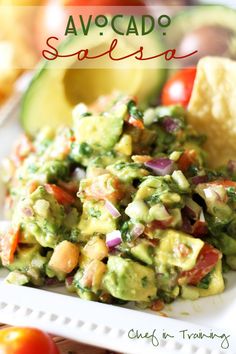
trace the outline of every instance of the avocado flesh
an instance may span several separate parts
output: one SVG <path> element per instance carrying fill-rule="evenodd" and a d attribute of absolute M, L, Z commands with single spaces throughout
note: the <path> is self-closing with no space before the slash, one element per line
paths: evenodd
<path fill-rule="evenodd" d="M 114 83 L 116 83 L 116 89 L 125 93 L 130 94 L 136 91 L 137 87 L 140 87 L 142 80 L 139 70 L 135 69 L 115 69 L 67 69 L 65 73 L 63 80 L 64 90 L 66 98 L 69 103 L 72 107 L 81 101 L 88 105 L 93 103 L 99 96 L 103 95 L 107 95 L 111 93 L 114 89 Z M 93 79 L 96 78 L 96 81 Z"/>
<path fill-rule="evenodd" d="M 182 295 L 181 293 L 182 298 L 192 300 L 194 300 L 200 297 L 205 297 L 214 295 L 219 294 L 223 292 L 225 287 L 224 280 L 222 274 L 222 264 L 221 260 L 219 260 L 214 269 L 211 275 L 211 280 L 208 289 L 199 288 L 194 286 L 186 285 L 182 286 L 181 289 Z"/>
<path fill-rule="evenodd" d="M 107 263 L 108 269 L 103 281 L 105 287 L 111 295 L 117 298 L 128 301 L 149 301 L 154 298 L 155 298 L 157 290 L 155 275 L 154 270 L 147 266 L 142 265 L 129 259 L 125 259 L 118 256 L 110 256 Z"/>
<path fill-rule="evenodd" d="M 69 58 L 65 58 L 44 62 L 38 70 L 24 96 L 21 112 L 21 122 L 25 130 L 30 134 L 34 135 L 42 127 L 46 125 L 55 128 L 63 124 L 71 124 L 72 115 L 71 113 L 74 106 L 81 102 L 90 104 L 101 95 L 107 95 L 115 91 L 121 91 L 127 94 L 135 95 L 141 104 L 145 105 L 157 95 L 157 91 L 163 83 L 165 79 L 166 73 L 165 69 L 160 68 L 161 64 L 154 68 L 148 68 L 147 62 L 142 63 L 137 61 L 137 65 L 133 66 L 130 61 L 119 62 L 119 65 L 109 60 L 107 56 L 97 62 L 91 61 L 78 62 L 77 55 Z M 80 49 L 85 48 L 89 48 L 89 56 L 107 51 L 114 37 L 112 30 L 108 27 L 107 34 L 103 39 L 99 38 L 101 44 L 97 47 L 97 31 L 91 33 L 89 37 L 85 37 L 80 35 L 69 37 L 60 48 L 60 53 L 74 53 Z M 114 55 L 121 58 L 129 53 L 134 53 L 140 47 L 139 36 L 123 37 L 120 36 L 118 45 Z M 152 47 L 152 54 L 160 53 L 164 51 L 163 45 L 155 32 L 150 35 L 145 37 L 145 46 L 149 51 Z M 145 55 L 149 56 L 149 52 Z"/>

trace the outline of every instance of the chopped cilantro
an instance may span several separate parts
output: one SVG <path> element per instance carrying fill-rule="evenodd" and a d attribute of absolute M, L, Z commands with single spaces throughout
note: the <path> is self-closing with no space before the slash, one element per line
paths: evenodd
<path fill-rule="evenodd" d="M 101 211 L 97 210 L 93 208 L 90 208 L 89 211 L 90 216 L 94 217 L 95 218 L 99 218 L 101 215 Z"/>
<path fill-rule="evenodd" d="M 145 288 L 148 284 L 148 280 L 147 276 L 145 276 L 141 279 L 142 287 Z"/>
<path fill-rule="evenodd" d="M 212 271 L 210 272 L 203 278 L 202 279 L 197 285 L 198 288 L 204 289 L 208 289 L 211 281 Z"/>

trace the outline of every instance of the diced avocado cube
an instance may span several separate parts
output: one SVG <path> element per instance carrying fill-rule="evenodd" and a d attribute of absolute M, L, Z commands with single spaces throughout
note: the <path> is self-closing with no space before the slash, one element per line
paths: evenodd
<path fill-rule="evenodd" d="M 123 124 L 123 119 L 121 116 L 110 114 L 96 116 L 95 115 L 80 117 L 75 120 L 75 135 L 78 143 L 86 143 L 96 149 L 105 150 L 109 150 L 117 143 L 122 132 Z"/>
<path fill-rule="evenodd" d="M 107 170 L 120 179 L 121 181 L 129 183 L 133 181 L 135 179 L 140 179 L 148 175 L 150 173 L 142 167 L 144 166 L 142 165 L 137 163 L 131 162 L 132 163 L 122 162 L 118 162 L 114 164 L 107 167 Z"/>
<path fill-rule="evenodd" d="M 222 274 L 222 264 L 221 260 L 219 260 L 214 269 L 211 275 L 211 280 L 208 289 L 206 289 L 198 288 L 200 298 L 201 297 L 203 297 L 215 295 L 223 292 L 224 290 L 225 285 L 224 284 L 224 280 Z"/>
<path fill-rule="evenodd" d="M 172 105 L 170 106 L 158 106 L 155 111 L 156 115 L 158 118 L 162 118 L 168 116 L 179 118 L 183 118 L 182 119 L 186 116 L 186 112 L 182 105 Z"/>
<path fill-rule="evenodd" d="M 24 247 L 18 248 L 14 258 L 14 261 L 8 265 L 8 269 L 12 271 L 16 270 L 23 271 L 27 271 L 31 265 L 33 261 L 33 259 L 35 264 L 35 259 L 41 258 L 43 262 L 41 263 L 46 263 L 46 258 L 42 257 L 39 253 L 40 249 L 40 245 L 35 245 L 31 247 Z"/>
<path fill-rule="evenodd" d="M 45 267 L 45 273 L 47 277 L 52 278 L 56 277 L 59 281 L 64 281 L 66 278 L 66 273 L 64 273 L 60 271 L 56 271 L 49 267 L 48 263 Z"/>
<path fill-rule="evenodd" d="M 98 301 L 98 296 L 94 293 L 90 291 L 77 288 L 76 291 L 77 295 L 82 299 L 90 301 Z"/>
<path fill-rule="evenodd" d="M 117 144 L 115 146 L 114 150 L 121 154 L 125 155 L 126 156 L 130 156 L 132 153 L 132 138 L 131 136 L 127 134 L 123 134 L 121 138 Z"/>
<path fill-rule="evenodd" d="M 28 283 L 29 282 L 29 278 L 24 274 L 18 271 L 13 271 L 9 273 L 5 280 L 6 283 L 17 285 L 24 285 Z"/>
<path fill-rule="evenodd" d="M 193 268 L 196 263 L 196 260 L 200 251 L 204 244 L 202 240 L 192 237 L 185 233 L 180 231 L 170 230 L 165 230 L 163 234 L 159 244 L 156 248 L 155 253 L 155 261 L 157 265 L 168 265 L 180 267 L 183 270 L 189 270 Z"/>
<path fill-rule="evenodd" d="M 49 194 L 43 186 L 39 186 L 33 193 L 26 197 L 21 199 L 18 204 L 16 209 L 13 215 L 13 224 L 19 225 L 20 224 L 26 234 L 33 235 L 39 244 L 44 247 L 48 247 L 53 248 L 59 243 L 62 236 L 60 232 L 64 220 L 65 214 L 63 206 L 61 206 L 51 194 Z M 27 216 L 24 212 L 25 207 L 31 210 L 32 215 Z"/>
<path fill-rule="evenodd" d="M 197 287 L 186 285 L 185 285 L 181 287 L 181 297 L 184 299 L 191 300 L 195 300 L 199 298 L 199 289 Z"/>
<path fill-rule="evenodd" d="M 147 200 L 151 198 L 153 198 L 154 195 L 159 198 L 163 193 L 166 193 L 170 191 L 168 184 L 165 181 L 163 177 L 159 177 L 148 176 L 140 185 L 137 192 L 135 196 L 135 200 Z"/>
<path fill-rule="evenodd" d="M 134 257 L 143 262 L 149 265 L 152 265 L 153 263 L 153 257 L 154 247 L 150 245 L 150 243 L 143 240 L 142 242 L 141 242 L 137 245 L 131 248 L 131 253 Z"/>
<path fill-rule="evenodd" d="M 116 221 L 109 212 L 106 208 L 103 201 L 98 202 L 94 202 L 87 200 L 83 204 L 83 212 L 80 221 L 79 226 L 78 226 L 81 232 L 80 236 L 84 241 L 88 240 L 90 236 L 96 233 L 106 234 L 116 229 Z"/>
<path fill-rule="evenodd" d="M 146 266 L 140 264 L 129 259 L 125 259 L 118 256 L 110 256 L 107 264 L 108 270 L 104 277 L 103 283 L 106 290 L 113 296 L 119 299 L 130 301 L 149 301 L 156 296 L 157 287 L 154 270 Z"/>
<path fill-rule="evenodd" d="M 200 297 L 205 297 L 215 295 L 223 292 L 224 290 L 225 285 L 224 284 L 224 280 L 222 274 L 222 264 L 221 260 L 219 260 L 211 274 L 211 278 L 209 286 L 207 289 L 197 287 L 193 286 L 185 285 L 181 287 L 181 297 L 185 299 L 194 300 Z"/>

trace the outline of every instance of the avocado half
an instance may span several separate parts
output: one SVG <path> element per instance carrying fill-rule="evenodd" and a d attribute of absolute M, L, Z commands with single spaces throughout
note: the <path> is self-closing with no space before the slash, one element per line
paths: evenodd
<path fill-rule="evenodd" d="M 79 103 L 91 104 L 101 95 L 108 95 L 115 91 L 119 91 L 136 96 L 140 104 L 146 106 L 152 99 L 157 98 L 166 77 L 165 65 L 160 57 L 157 62 L 153 61 L 150 65 L 148 61 L 142 63 L 138 62 L 133 66 L 134 58 L 127 61 L 117 63 L 103 59 L 107 62 L 100 61 L 95 63 L 92 59 L 88 62 L 78 63 L 77 56 L 72 57 L 60 59 L 53 61 L 46 61 L 41 64 L 34 76 L 31 83 L 24 96 L 21 111 L 21 122 L 24 128 L 29 134 L 34 135 L 41 127 L 46 125 L 55 128 L 62 124 L 71 124 L 72 115 L 71 113 L 74 106 Z M 156 30 L 147 36 L 128 35 L 130 36 L 116 36 L 111 27 L 107 27 L 103 37 L 99 33 L 99 29 L 94 26 L 90 29 L 89 36 L 85 36 L 81 34 L 70 36 L 59 48 L 60 54 L 67 53 L 74 53 L 78 50 L 88 48 L 91 56 L 107 51 L 114 37 L 118 39 L 118 43 L 116 51 L 114 55 L 121 57 L 138 50 L 140 46 L 144 46 L 147 56 L 155 55 L 166 50 Z"/>
<path fill-rule="evenodd" d="M 181 66 L 185 66 L 196 65 L 200 58 L 207 56 L 221 56 L 236 59 L 236 10 L 232 8 L 222 5 L 200 5 L 186 8 L 175 15 L 168 30 L 168 36 L 166 37 L 167 47 L 176 48 L 178 55 L 183 55 L 198 50 L 198 53 L 186 59 L 178 61 Z"/>

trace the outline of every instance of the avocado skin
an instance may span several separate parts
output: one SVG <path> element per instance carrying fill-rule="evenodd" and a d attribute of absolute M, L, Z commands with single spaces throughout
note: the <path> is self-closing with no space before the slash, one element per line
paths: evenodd
<path fill-rule="evenodd" d="M 232 58 L 235 58 L 236 54 L 236 48 L 235 44 L 236 34 L 236 13 L 235 9 L 234 9 L 222 4 L 205 4 L 205 5 L 194 7 L 190 7 L 178 12 L 175 16 L 172 17 L 171 25 L 168 30 L 167 47 L 171 47 L 178 48 L 179 45 L 184 36 L 189 34 L 193 31 L 202 27 L 209 26 L 218 26 L 226 29 L 235 33 L 235 36 L 233 40 L 231 38 L 230 43 L 233 46 L 229 49 L 232 53 Z"/>

